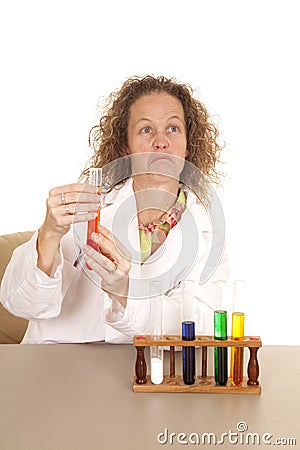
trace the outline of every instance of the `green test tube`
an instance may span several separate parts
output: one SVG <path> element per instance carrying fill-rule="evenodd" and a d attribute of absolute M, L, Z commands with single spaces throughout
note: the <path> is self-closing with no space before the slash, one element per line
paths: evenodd
<path fill-rule="evenodd" d="M 228 378 L 228 351 L 227 347 L 214 347 L 214 354 L 215 380 L 216 384 L 222 386 L 226 385 Z M 222 310 L 214 311 L 214 336 L 215 340 L 227 340 L 227 311 Z"/>

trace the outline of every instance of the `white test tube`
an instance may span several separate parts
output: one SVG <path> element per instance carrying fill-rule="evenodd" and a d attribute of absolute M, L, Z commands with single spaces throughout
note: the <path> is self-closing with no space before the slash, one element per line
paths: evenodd
<path fill-rule="evenodd" d="M 158 340 L 162 338 L 162 319 L 163 313 L 162 302 L 163 298 L 162 291 L 162 283 L 159 281 L 151 281 L 150 286 L 150 334 L 152 340 Z M 151 373 L 150 377 L 153 384 L 161 384 L 163 381 L 163 355 L 164 351 L 163 346 L 151 346 L 150 349 Z"/>

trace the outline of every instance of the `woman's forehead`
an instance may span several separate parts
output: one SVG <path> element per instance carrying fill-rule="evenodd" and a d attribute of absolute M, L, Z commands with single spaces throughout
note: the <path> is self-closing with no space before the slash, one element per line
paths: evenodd
<path fill-rule="evenodd" d="M 176 113 L 183 117 L 184 115 L 183 107 L 179 99 L 167 93 L 163 92 L 152 92 L 139 97 L 131 106 L 130 111 L 131 115 L 150 114 L 162 112 L 163 113 Z"/>

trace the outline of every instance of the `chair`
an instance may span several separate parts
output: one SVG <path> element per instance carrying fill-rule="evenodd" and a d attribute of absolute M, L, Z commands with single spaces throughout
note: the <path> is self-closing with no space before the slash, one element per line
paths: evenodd
<path fill-rule="evenodd" d="M 17 344 L 21 342 L 27 328 L 28 321 L 24 319 L 16 317 L 10 313 L 0 303 L 0 344 Z M 31 231 L 24 231 L 0 236 L 0 284 L 7 265 L 15 248 L 29 240 L 34 233 Z"/>

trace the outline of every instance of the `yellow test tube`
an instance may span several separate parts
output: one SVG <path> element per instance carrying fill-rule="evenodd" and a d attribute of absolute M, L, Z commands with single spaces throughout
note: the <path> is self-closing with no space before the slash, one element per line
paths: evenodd
<path fill-rule="evenodd" d="M 231 347 L 231 356 L 230 377 L 230 381 L 233 386 L 241 386 L 243 381 L 244 363 L 244 351 L 243 347 Z M 245 319 L 244 313 L 240 312 L 232 312 L 232 340 L 242 340 L 244 337 L 244 317 Z"/>

